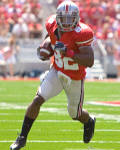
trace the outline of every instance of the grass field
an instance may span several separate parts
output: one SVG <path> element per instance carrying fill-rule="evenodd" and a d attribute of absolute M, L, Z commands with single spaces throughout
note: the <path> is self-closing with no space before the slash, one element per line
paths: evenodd
<path fill-rule="evenodd" d="M 103 101 L 120 101 L 120 83 L 104 82 L 85 82 L 85 97 L 84 106 L 91 114 L 95 115 L 97 119 L 96 123 L 96 127 L 95 134 L 90 144 L 84 144 L 82 140 L 83 132 L 83 125 L 76 121 L 72 121 L 67 112 L 67 106 L 66 97 L 64 92 L 53 98 L 44 104 L 39 115 L 30 132 L 28 139 L 27 146 L 22 149 L 29 150 L 120 150 L 120 106 L 114 106 L 96 105 L 90 104 L 90 102 Z M 36 90 L 39 85 L 39 81 L 0 81 L 0 150 L 8 150 L 11 143 L 16 139 L 17 135 L 20 131 L 26 108 L 33 98 L 36 92 Z"/>

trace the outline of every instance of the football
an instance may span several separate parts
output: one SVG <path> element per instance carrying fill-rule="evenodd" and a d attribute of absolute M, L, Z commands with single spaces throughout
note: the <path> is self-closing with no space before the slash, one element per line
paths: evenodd
<path fill-rule="evenodd" d="M 53 49 L 52 48 L 51 43 L 49 39 L 45 39 L 43 43 L 41 44 L 40 49 L 40 57 L 44 59 L 49 59 L 54 53 Z"/>
<path fill-rule="evenodd" d="M 54 53 L 54 52 L 51 46 L 47 48 L 44 48 L 44 47 L 40 49 L 40 56 L 46 58 L 47 58 L 51 57 Z"/>

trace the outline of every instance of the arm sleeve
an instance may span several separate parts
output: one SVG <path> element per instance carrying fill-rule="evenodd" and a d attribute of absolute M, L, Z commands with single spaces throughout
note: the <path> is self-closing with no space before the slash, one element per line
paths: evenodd
<path fill-rule="evenodd" d="M 91 45 L 91 44 L 93 40 L 93 36 L 94 36 L 93 32 L 91 28 L 87 26 L 84 26 L 86 27 L 82 29 L 82 30 L 77 36 L 75 42 L 76 40 L 76 45 L 79 47 L 83 46 L 87 46 Z"/>

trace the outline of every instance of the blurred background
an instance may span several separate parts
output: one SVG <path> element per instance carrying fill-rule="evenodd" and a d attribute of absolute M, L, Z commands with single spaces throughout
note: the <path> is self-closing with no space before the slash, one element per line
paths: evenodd
<path fill-rule="evenodd" d="M 49 69 L 50 63 L 49 61 L 40 61 L 37 57 L 36 50 L 44 38 L 46 34 L 45 23 L 46 18 L 56 12 L 57 6 L 64 0 L 4 0 L 0 0 L 0 78 L 23 77 L 38 77 L 45 71 Z M 95 62 L 93 67 L 87 70 L 87 78 L 89 79 L 120 78 L 120 0 L 72 0 L 77 4 L 79 8 L 81 21 L 89 25 L 93 29 L 95 36 L 92 45 L 95 55 Z"/>

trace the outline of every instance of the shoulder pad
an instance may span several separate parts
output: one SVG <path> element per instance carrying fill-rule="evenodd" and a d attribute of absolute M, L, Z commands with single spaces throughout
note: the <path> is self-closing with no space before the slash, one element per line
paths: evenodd
<path fill-rule="evenodd" d="M 80 23 L 79 26 L 78 25 L 75 29 L 76 34 L 75 35 L 75 40 L 77 45 L 80 46 L 86 45 L 90 45 L 93 40 L 93 33 L 92 29 L 88 26 L 82 23 Z"/>

